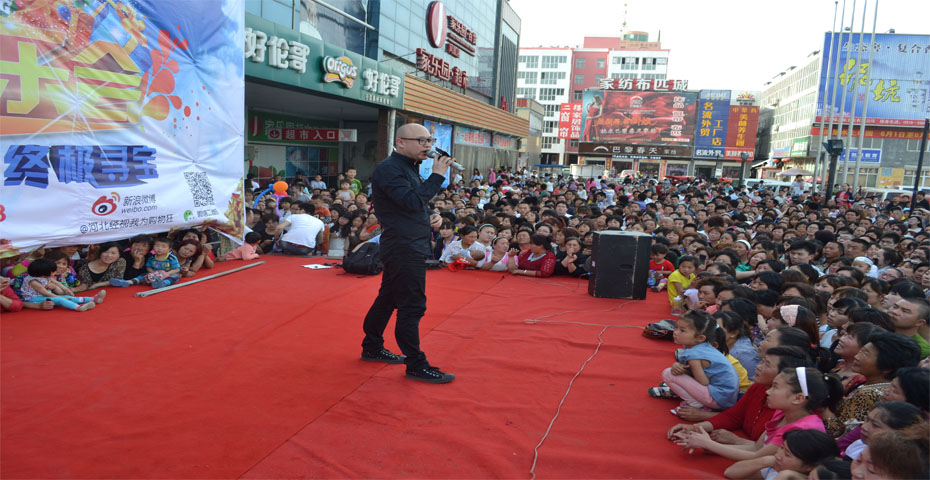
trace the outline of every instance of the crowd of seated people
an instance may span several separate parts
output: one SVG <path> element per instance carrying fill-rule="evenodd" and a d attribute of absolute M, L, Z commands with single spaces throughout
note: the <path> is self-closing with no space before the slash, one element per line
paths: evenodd
<path fill-rule="evenodd" d="M 213 268 L 215 261 L 223 261 L 214 254 L 209 232 L 204 229 L 180 229 L 161 235 L 138 235 L 122 241 L 113 241 L 89 245 L 73 245 L 54 248 L 39 248 L 27 253 L 0 259 L 0 312 L 17 312 L 26 308 L 48 310 L 58 307 L 81 312 L 93 309 L 105 300 L 107 293 L 106 287 L 125 287 L 133 285 L 147 285 L 153 288 L 164 288 L 199 272 Z M 233 256 L 250 247 L 247 241 L 257 239 L 246 237 L 246 245 L 228 253 Z M 91 296 L 78 295 L 89 290 L 98 290 Z"/>

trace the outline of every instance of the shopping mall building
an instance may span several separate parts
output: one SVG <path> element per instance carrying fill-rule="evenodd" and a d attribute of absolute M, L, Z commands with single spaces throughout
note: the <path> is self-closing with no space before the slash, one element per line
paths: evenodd
<path fill-rule="evenodd" d="M 485 175 L 489 166 L 517 166 L 522 142 L 529 132 L 529 121 L 514 113 L 520 19 L 505 0 L 411 0 L 246 0 L 245 52 L 247 139 L 245 159 L 251 171 L 262 177 L 321 174 L 329 182 L 350 166 L 357 168 L 359 177 L 365 178 L 388 153 L 395 129 L 410 121 L 426 125 L 437 139 L 437 146 L 452 153 L 467 169 L 480 168 Z"/>

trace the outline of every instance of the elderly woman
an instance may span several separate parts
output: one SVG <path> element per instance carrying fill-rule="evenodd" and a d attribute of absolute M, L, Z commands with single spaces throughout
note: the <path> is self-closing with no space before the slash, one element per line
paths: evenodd
<path fill-rule="evenodd" d="M 555 269 L 556 259 L 551 250 L 551 241 L 549 237 L 542 235 L 536 234 L 531 236 L 528 248 L 522 251 L 514 261 L 513 257 L 508 264 L 508 269 L 512 274 L 537 277 L 547 277 L 552 275 Z"/>
<path fill-rule="evenodd" d="M 848 394 L 835 413 L 826 408 L 822 414 L 827 433 L 837 438 L 866 420 L 868 414 L 888 386 L 896 370 L 903 367 L 916 366 L 920 358 L 920 347 L 913 339 L 894 333 L 880 332 L 871 334 L 867 342 L 854 357 L 852 371 L 864 377 L 864 382 Z"/>

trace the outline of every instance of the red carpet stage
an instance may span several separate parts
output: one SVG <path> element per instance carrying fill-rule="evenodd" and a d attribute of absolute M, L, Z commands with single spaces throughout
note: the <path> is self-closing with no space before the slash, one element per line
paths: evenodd
<path fill-rule="evenodd" d="M 640 327 L 669 313 L 665 292 L 637 301 L 590 298 L 585 281 L 567 278 L 537 279 L 482 272 L 428 272 L 428 311 L 421 324 L 422 345 L 431 363 L 458 376 L 450 385 L 429 385 L 403 378 L 404 366 L 360 362 L 361 321 L 377 291 L 381 278 L 346 275 L 340 269 L 314 270 L 299 267 L 308 259 L 266 256 L 266 264 L 201 283 L 143 298 L 130 296 L 142 288 L 110 289 L 105 303 L 87 314 L 61 310 L 4 314 L 0 323 L 2 388 L 0 400 L 0 474 L 4 478 L 526 478 L 544 478 L 719 478 L 729 462 L 717 457 L 686 453 L 665 439 L 665 430 L 678 420 L 668 412 L 675 402 L 649 398 L 646 389 L 660 382 L 660 371 L 672 363 L 673 343 L 642 338 Z M 207 274 L 242 266 L 243 262 L 221 264 Z M 396 351 L 392 334 L 386 346 Z"/>

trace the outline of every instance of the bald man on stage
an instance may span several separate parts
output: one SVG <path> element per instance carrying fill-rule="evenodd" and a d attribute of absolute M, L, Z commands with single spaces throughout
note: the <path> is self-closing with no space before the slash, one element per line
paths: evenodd
<path fill-rule="evenodd" d="M 406 363 L 406 378 L 431 383 L 449 383 L 456 377 L 429 365 L 419 345 L 419 322 L 426 310 L 425 282 L 426 278 L 426 260 L 431 258 L 430 229 L 441 225 L 441 217 L 428 209 L 428 202 L 437 194 L 454 159 L 447 156 L 436 158 L 433 163 L 431 175 L 424 181 L 419 177 L 418 164 L 427 157 L 435 140 L 424 126 L 417 124 L 405 124 L 396 131 L 395 151 L 376 167 L 371 177 L 372 190 L 371 201 L 383 229 L 380 241 L 380 256 L 384 266 L 380 290 L 365 318 L 363 328 L 365 335 L 362 345 L 361 360 L 395 364 Z M 397 355 L 384 348 L 383 334 L 394 310 L 397 311 L 395 337 L 403 355 Z"/>

